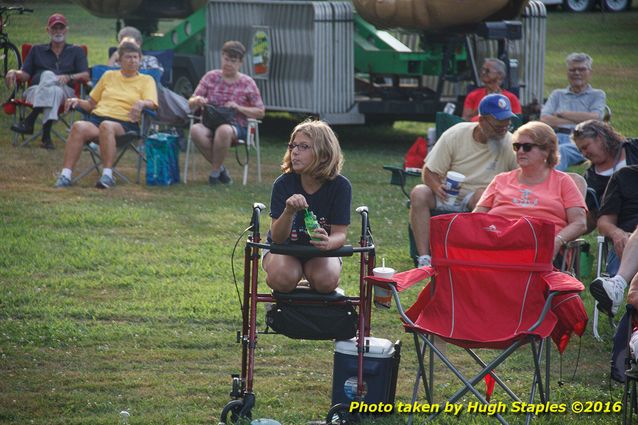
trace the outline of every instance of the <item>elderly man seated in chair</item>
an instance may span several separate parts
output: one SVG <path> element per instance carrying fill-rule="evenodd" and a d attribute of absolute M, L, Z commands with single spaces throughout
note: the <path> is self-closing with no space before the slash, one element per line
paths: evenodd
<path fill-rule="evenodd" d="M 418 254 L 417 263 L 419 267 L 430 265 L 429 236 L 429 224 L 433 209 L 439 212 L 469 212 L 474 208 L 483 191 L 497 174 L 514 169 L 517 165 L 511 142 L 510 119 L 513 115 L 508 97 L 498 94 L 492 94 L 484 97 L 479 106 L 479 122 L 459 123 L 447 130 L 437 142 L 433 150 L 427 157 L 422 173 L 423 184 L 415 186 L 410 195 L 410 221 Z M 444 181 L 449 170 L 466 176 L 456 200 L 449 199 Z"/>
<path fill-rule="evenodd" d="M 54 149 L 51 138 L 51 127 L 58 118 L 58 110 L 64 103 L 66 99 L 74 95 L 74 89 L 69 85 L 75 81 L 88 81 L 89 77 L 87 58 L 82 48 L 66 43 L 66 38 L 68 30 L 67 21 L 63 15 L 56 13 L 49 17 L 46 29 L 50 39 L 50 43 L 33 46 L 26 58 L 21 70 L 8 70 L 5 77 L 6 83 L 11 88 L 17 81 L 24 82 L 32 81 L 32 85 L 25 91 L 25 99 L 33 105 L 33 110 L 24 120 L 11 126 L 12 131 L 23 134 L 33 134 L 35 122 L 39 114 L 43 113 L 42 147 L 48 149 Z"/>
<path fill-rule="evenodd" d="M 138 72 L 142 53 L 140 47 L 130 42 L 124 42 L 118 47 L 122 68 L 118 70 L 106 71 L 86 100 L 74 98 L 67 100 L 66 108 L 81 108 L 90 114 L 85 121 L 76 121 L 73 125 L 65 148 L 63 169 L 54 186 L 58 188 L 72 186 L 72 170 L 78 159 L 85 144 L 90 140 L 98 139 L 100 152 L 104 167 L 102 175 L 95 187 L 102 189 L 112 188 L 115 184 L 112 169 L 116 154 L 116 137 L 123 135 L 128 131 L 139 132 L 139 123 L 144 109 L 148 108 L 153 109 L 157 108 L 157 93 L 155 80 L 150 76 Z"/>
<path fill-rule="evenodd" d="M 604 91 L 592 88 L 589 83 L 592 73 L 592 58 L 584 53 L 572 53 L 566 57 L 568 85 L 565 89 L 557 89 L 552 92 L 542 108 L 540 120 L 553 128 L 558 137 L 560 160 L 555 169 L 565 172 L 569 166 L 585 162 L 584 158 L 570 137 L 576 125 L 581 122 L 592 119 L 603 119 L 606 102 L 606 95 Z"/>

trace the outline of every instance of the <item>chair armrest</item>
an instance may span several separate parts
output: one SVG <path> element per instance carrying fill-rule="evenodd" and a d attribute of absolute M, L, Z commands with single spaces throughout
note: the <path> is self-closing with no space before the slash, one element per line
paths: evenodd
<path fill-rule="evenodd" d="M 547 287 L 550 292 L 566 293 L 573 292 L 581 292 L 585 289 L 583 284 L 579 280 L 565 273 L 557 271 L 541 273 L 542 280 L 546 283 Z"/>
<path fill-rule="evenodd" d="M 401 190 L 405 196 L 409 199 L 410 197 L 408 193 L 405 188 L 407 177 L 421 177 L 421 172 L 408 171 L 404 170 L 403 167 L 388 165 L 384 165 L 383 169 L 390 171 L 391 175 L 390 184 L 400 186 Z"/>
<path fill-rule="evenodd" d="M 389 289 L 388 287 L 392 286 L 396 288 L 399 293 L 413 286 L 417 283 L 436 274 L 433 267 L 423 267 L 421 268 L 416 268 L 395 274 L 392 278 L 385 278 L 374 276 L 366 276 L 365 279 L 371 284 L 375 286 L 380 286 Z"/>

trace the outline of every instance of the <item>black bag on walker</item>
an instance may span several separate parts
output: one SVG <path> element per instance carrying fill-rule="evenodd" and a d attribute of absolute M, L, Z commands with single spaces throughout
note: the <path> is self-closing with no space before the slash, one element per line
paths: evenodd
<path fill-rule="evenodd" d="M 351 303 L 337 304 L 294 304 L 283 302 L 277 302 L 266 314 L 266 322 L 270 328 L 279 333 L 294 339 L 323 340 L 345 340 L 355 337 L 358 326 L 358 315 Z"/>
<path fill-rule="evenodd" d="M 179 164 L 179 153 L 178 138 L 176 135 L 165 133 L 157 133 L 149 135 L 145 141 L 145 151 L 147 163 L 146 176 L 146 184 L 150 186 L 157 185 L 166 186 L 179 183 L 180 179 Z"/>

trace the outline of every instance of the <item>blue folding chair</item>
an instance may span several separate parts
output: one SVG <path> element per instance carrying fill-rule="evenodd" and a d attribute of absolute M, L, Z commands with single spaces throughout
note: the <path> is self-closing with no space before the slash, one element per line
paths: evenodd
<path fill-rule="evenodd" d="M 150 128 L 150 121 L 155 115 L 154 111 L 145 108 L 139 127 L 139 131 L 128 131 L 122 135 L 116 137 L 116 143 L 117 151 L 115 160 L 112 169 L 114 174 L 129 184 L 130 180 L 116 168 L 118 164 L 127 151 L 132 151 L 136 153 L 137 157 L 137 164 L 136 183 L 140 184 L 140 179 L 142 164 L 146 162 L 145 153 L 143 143 Z M 96 140 L 89 140 L 84 148 L 91 156 L 92 164 L 73 179 L 73 184 L 95 170 L 98 175 L 101 175 L 101 171 L 102 159 L 99 152 L 99 146 Z M 91 68 L 91 78 L 90 84 L 93 88 L 106 71 L 121 69 L 118 67 L 112 67 L 105 65 L 97 65 Z M 152 76 L 155 81 L 159 84 L 161 74 L 158 69 L 150 69 L 146 70 L 140 70 L 140 73 Z"/>

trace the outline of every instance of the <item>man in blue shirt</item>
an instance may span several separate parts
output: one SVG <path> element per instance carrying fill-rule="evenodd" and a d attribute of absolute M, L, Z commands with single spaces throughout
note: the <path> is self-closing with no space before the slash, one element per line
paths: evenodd
<path fill-rule="evenodd" d="M 50 43 L 33 46 L 26 58 L 21 70 L 9 70 L 6 75 L 6 83 L 10 88 L 18 82 L 31 82 L 31 86 L 26 90 L 24 95 L 27 101 L 33 105 L 33 111 L 21 122 L 11 126 L 11 130 L 23 134 L 33 134 L 33 129 L 38 114 L 43 113 L 43 124 L 42 147 L 52 149 L 53 145 L 51 141 L 51 127 L 58 118 L 58 110 L 66 99 L 74 96 L 73 81 L 88 81 L 89 77 L 88 62 L 84 50 L 80 47 L 65 43 L 68 30 L 67 20 L 63 15 L 56 13 L 49 17 L 46 29 L 50 39 Z"/>
<path fill-rule="evenodd" d="M 559 140 L 560 162 L 555 168 L 561 171 L 565 171 L 571 165 L 582 163 L 585 159 L 570 138 L 574 128 L 579 123 L 591 119 L 602 120 L 606 103 L 606 96 L 604 91 L 597 89 L 593 89 L 589 83 L 591 77 L 593 59 L 585 53 L 572 53 L 566 57 L 568 85 L 565 89 L 557 89 L 552 92 L 541 111 L 541 121 L 551 126 L 555 131 Z"/>

